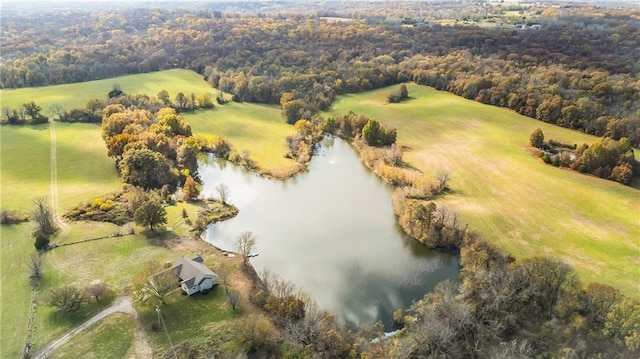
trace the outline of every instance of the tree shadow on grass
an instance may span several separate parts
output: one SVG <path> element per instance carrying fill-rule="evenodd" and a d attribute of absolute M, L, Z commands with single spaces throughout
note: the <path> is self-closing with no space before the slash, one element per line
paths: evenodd
<path fill-rule="evenodd" d="M 140 234 L 144 236 L 150 244 L 161 246 L 166 246 L 170 242 L 179 238 L 177 234 L 163 227 L 159 227 L 161 228 L 155 228 L 154 232 L 151 229 L 147 228 L 141 231 Z"/>

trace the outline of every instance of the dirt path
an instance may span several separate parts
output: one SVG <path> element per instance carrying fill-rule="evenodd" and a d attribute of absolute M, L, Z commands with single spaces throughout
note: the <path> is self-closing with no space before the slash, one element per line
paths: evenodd
<path fill-rule="evenodd" d="M 53 342 L 39 352 L 34 358 L 45 359 L 50 355 L 58 348 L 67 342 L 73 337 L 104 318 L 114 313 L 118 312 L 127 313 L 133 315 L 136 320 L 137 324 L 139 323 L 137 319 L 137 313 L 132 305 L 132 300 L 130 296 L 123 296 L 116 298 L 113 304 L 85 322 L 67 333 L 57 340 Z M 141 325 L 136 325 L 134 345 L 136 358 L 151 358 L 151 349 L 146 340 L 146 337 L 142 329 Z"/>
<path fill-rule="evenodd" d="M 59 212 L 58 188 L 57 173 L 57 142 L 55 128 L 55 121 L 51 120 L 50 123 L 50 171 L 51 171 L 50 178 L 50 192 L 52 213 L 54 222 L 60 229 L 60 233 L 58 234 L 58 238 L 64 237 L 68 232 L 69 229 L 67 224 L 62 219 Z"/>

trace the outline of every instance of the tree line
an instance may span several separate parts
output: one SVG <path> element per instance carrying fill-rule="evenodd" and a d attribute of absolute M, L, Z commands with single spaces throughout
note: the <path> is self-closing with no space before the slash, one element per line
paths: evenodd
<path fill-rule="evenodd" d="M 203 75 L 213 86 L 235 95 L 237 100 L 281 104 L 290 123 L 328 107 L 339 94 L 363 91 L 408 81 L 431 86 L 485 103 L 510 108 L 524 115 L 596 135 L 617 139 L 627 137 L 634 147 L 639 145 L 638 68 L 634 66 L 640 39 L 640 26 L 616 10 L 600 9 L 610 16 L 586 17 L 589 12 L 573 9 L 565 19 L 561 15 L 538 31 L 517 31 L 513 29 L 488 29 L 466 26 L 442 26 L 434 24 L 424 28 L 406 28 L 394 22 L 376 21 L 326 22 L 316 17 L 275 14 L 239 16 L 202 10 L 141 9 L 108 13 L 62 14 L 56 24 L 10 21 L 1 25 L 6 38 L 0 70 L 0 84 L 5 88 L 76 82 L 179 67 L 192 69 Z M 45 34 L 56 42 L 41 38 Z M 88 31 L 95 26 L 101 31 Z"/>
<path fill-rule="evenodd" d="M 583 144 L 581 146 L 564 144 L 553 140 L 545 141 L 543 131 L 538 128 L 530 135 L 530 144 L 541 151 L 537 152 L 544 162 L 558 167 L 566 167 L 584 173 L 588 173 L 598 177 L 613 180 L 628 185 L 636 174 L 640 172 L 640 163 L 635 160 L 634 151 L 630 141 L 624 137 L 617 141 L 610 138 L 601 138 L 591 145 Z"/>

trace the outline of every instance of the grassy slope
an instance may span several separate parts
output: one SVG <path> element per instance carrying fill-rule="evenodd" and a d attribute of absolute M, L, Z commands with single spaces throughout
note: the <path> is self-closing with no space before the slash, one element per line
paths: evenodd
<path fill-rule="evenodd" d="M 295 133 L 294 128 L 284 122 L 280 115 L 280 109 L 276 106 L 242 103 L 228 103 L 213 110 L 196 112 L 184 114 L 185 119 L 191 124 L 193 132 L 214 135 L 222 135 L 226 137 L 237 151 L 250 150 L 252 158 L 262 166 L 268 169 L 284 168 L 294 166 L 294 162 L 283 157 L 286 149 L 284 137 Z"/>
<path fill-rule="evenodd" d="M 221 336 L 221 325 L 242 315 L 244 310 L 239 306 L 235 312 L 226 302 L 225 292 L 223 286 L 216 286 L 211 292 L 205 295 L 195 295 L 191 297 L 185 296 L 179 291 L 174 292 L 167 297 L 166 304 L 161 307 L 161 314 L 173 344 L 189 341 L 204 346 L 203 341 L 215 334 Z M 148 332 L 151 345 L 155 354 L 162 355 L 170 349 L 169 341 L 164 331 Z M 158 316 L 154 308 L 139 309 L 142 322 L 145 328 L 150 328 L 152 322 L 157 321 Z M 211 262 L 206 265 L 212 266 Z M 185 310 L 186 306 L 190 310 Z"/>
<path fill-rule="evenodd" d="M 546 165 L 531 155 L 527 146 L 530 133 L 537 127 L 542 128 L 546 137 L 570 143 L 594 142 L 595 137 L 540 122 L 501 108 L 484 105 L 426 87 L 408 85 L 411 100 L 398 104 L 386 104 L 386 96 L 392 89 L 382 89 L 363 94 L 343 96 L 332 107 L 331 114 L 340 115 L 350 110 L 366 114 L 398 129 L 398 142 L 406 147 L 404 157 L 408 163 L 426 172 L 434 173 L 441 168 L 452 174 L 451 188 L 455 191 L 437 202 L 460 214 L 462 220 L 516 257 L 547 255 L 559 257 L 574 267 L 584 282 L 596 281 L 615 285 L 627 294 L 640 295 L 640 214 L 640 191 L 617 183 Z"/>
<path fill-rule="evenodd" d="M 41 292 L 44 299 L 51 288 L 67 285 L 73 285 L 83 289 L 94 280 L 101 280 L 108 284 L 115 294 L 123 294 L 133 274 L 137 272 L 150 261 L 174 261 L 178 255 L 165 247 L 153 244 L 142 235 L 130 236 L 107 238 L 96 241 L 60 247 L 47 253 L 44 259 L 45 270 L 41 285 Z M 75 314 L 62 314 L 53 309 L 42 304 L 38 307 L 37 320 L 36 347 L 41 347 L 54 340 L 97 313 L 108 304 L 108 300 L 96 304 L 92 303 Z M 122 228 L 108 223 L 81 223 L 71 223 L 68 236 L 58 243 L 72 242 L 84 239 L 106 236 Z M 169 222 L 177 223 L 178 219 L 170 215 Z M 136 228 L 136 232 L 140 232 L 141 228 Z"/>
<path fill-rule="evenodd" d="M 102 195 L 109 192 L 117 191 L 120 187 L 119 175 L 114 165 L 114 160 L 107 157 L 107 151 L 100 133 L 100 126 L 92 124 L 74 124 L 56 123 L 55 127 L 57 142 L 57 168 L 59 205 L 62 211 L 92 197 Z"/>
<path fill-rule="evenodd" d="M 215 97 L 217 91 L 209 86 L 200 75 L 192 71 L 179 69 L 144 74 L 123 76 L 111 79 L 99 80 L 80 83 L 31 88 L 15 89 L 4 89 L 0 91 L 3 107 L 17 108 L 24 102 L 33 101 L 42 107 L 45 115 L 52 116 L 54 112 L 50 111 L 50 106 L 56 104 L 62 105 L 64 109 L 69 110 L 73 108 L 84 108 L 88 100 L 94 98 L 105 99 L 114 84 L 119 84 L 125 93 L 133 94 L 142 93 L 155 96 L 161 90 L 167 90 L 173 99 L 178 92 L 189 93 L 210 93 Z"/>

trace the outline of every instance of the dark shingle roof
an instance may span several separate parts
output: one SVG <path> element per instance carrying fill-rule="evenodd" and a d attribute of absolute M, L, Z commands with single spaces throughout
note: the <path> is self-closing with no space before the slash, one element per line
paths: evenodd
<path fill-rule="evenodd" d="M 178 259 L 173 267 L 178 278 L 189 287 L 193 286 L 194 283 L 199 285 L 205 276 L 212 276 L 217 281 L 217 275 L 203 264 L 203 259 L 199 256 L 192 259 L 188 259 L 183 256 Z"/>

